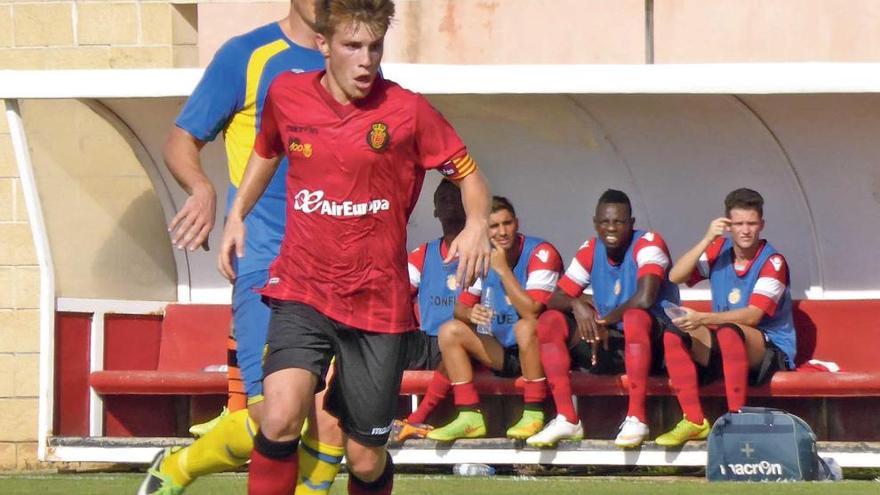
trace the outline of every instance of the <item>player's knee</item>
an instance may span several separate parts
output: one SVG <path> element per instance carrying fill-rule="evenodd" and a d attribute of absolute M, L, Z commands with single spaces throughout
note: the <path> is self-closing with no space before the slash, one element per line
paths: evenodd
<path fill-rule="evenodd" d="M 562 312 L 555 310 L 547 310 L 539 316 L 536 329 L 536 336 L 539 343 L 548 343 L 559 340 L 565 340 L 565 331 L 567 327 L 566 319 Z"/>
<path fill-rule="evenodd" d="M 652 322 L 651 317 L 646 310 L 634 308 L 630 308 L 625 311 L 623 316 L 624 336 L 627 341 L 648 341 Z"/>
<path fill-rule="evenodd" d="M 731 323 L 727 323 L 719 326 L 716 331 L 717 338 L 719 339 L 719 343 L 723 345 L 723 342 L 732 339 L 737 339 L 741 342 L 745 342 L 745 335 L 743 330 L 737 325 Z"/>
<path fill-rule="evenodd" d="M 664 329 L 663 336 L 664 350 L 667 355 L 672 350 L 677 349 L 682 343 L 687 348 L 691 348 L 692 339 L 689 335 L 677 329 L 670 328 Z"/>
<path fill-rule="evenodd" d="M 649 313 L 647 310 L 638 308 L 629 308 L 623 312 L 623 321 L 625 327 L 633 324 L 641 326 L 646 324 L 650 326 L 651 318 Z"/>
<path fill-rule="evenodd" d="M 260 425 L 260 429 L 265 437 L 271 440 L 286 440 L 298 437 L 304 422 L 304 417 L 297 413 L 297 409 L 290 407 L 271 407 L 264 410 L 262 421 Z"/>
<path fill-rule="evenodd" d="M 533 320 L 521 319 L 514 324 L 514 333 L 516 338 L 517 344 L 520 348 L 527 347 L 534 347 L 538 344 L 536 331 L 537 321 Z"/>
<path fill-rule="evenodd" d="M 362 481 L 369 482 L 376 480 L 380 477 L 385 467 L 385 463 L 387 455 L 383 447 L 368 447 L 349 440 L 346 447 L 346 460 L 348 469 Z"/>
<path fill-rule="evenodd" d="M 453 319 L 442 324 L 439 330 L 438 337 L 438 342 L 441 350 L 454 346 L 459 346 L 465 332 L 470 332 L 470 328 L 465 324 L 459 320 Z"/>

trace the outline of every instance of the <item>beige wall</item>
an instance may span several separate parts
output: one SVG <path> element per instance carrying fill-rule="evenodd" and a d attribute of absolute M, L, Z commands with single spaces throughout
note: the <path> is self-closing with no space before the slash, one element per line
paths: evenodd
<path fill-rule="evenodd" d="M 82 102 L 74 100 L 29 100 L 22 105 L 22 114 L 25 124 L 54 266 L 57 297 L 170 301 L 177 299 L 177 277 L 170 240 L 159 201 L 150 179 L 130 146 L 111 124 Z"/>
<path fill-rule="evenodd" d="M 842 62 L 880 62 L 880 1 L 870 0 L 654 0 L 654 42 L 656 63 L 783 62 L 827 61 Z"/>
<path fill-rule="evenodd" d="M 0 120 L 0 469 L 34 467 L 36 460 L 37 415 L 39 336 L 39 272 L 21 188 L 5 117 Z"/>
<path fill-rule="evenodd" d="M 11 2 L 0 0 L 0 69 L 66 69 L 174 67 L 197 66 L 196 4 L 173 4 L 166 1 L 31 1 Z M 31 469 L 37 466 L 36 456 L 39 331 L 38 314 L 39 273 L 25 206 L 4 112 L 0 125 L 0 469 Z M 118 178 L 104 184 L 96 177 L 90 179 L 93 189 L 107 187 L 118 194 L 109 207 L 91 196 L 82 182 L 77 189 L 88 211 L 100 212 L 104 219 L 124 220 L 127 207 L 143 204 L 143 197 L 152 193 L 141 179 Z M 64 142 L 74 151 L 79 143 L 70 141 L 70 128 L 56 130 L 57 134 L 31 143 L 34 156 L 46 156 L 59 151 L 58 144 Z M 113 242 L 105 223 L 103 247 L 118 246 L 120 239 L 129 243 L 140 234 L 121 230 Z M 87 245 L 79 244 L 75 248 L 91 250 L 89 257 L 100 253 L 101 229 L 96 229 L 98 236 Z M 153 286 L 167 284 L 168 269 L 150 270 Z M 167 260 L 156 261 L 163 254 L 144 253 L 143 274 L 151 263 L 167 266 Z M 94 282 L 80 294 L 108 297 L 110 290 L 100 291 Z M 54 245 L 53 254 L 60 259 L 75 257 L 76 252 Z M 60 290 L 65 291 L 76 286 L 75 279 L 62 272 Z M 112 142 L 120 137 L 106 128 L 92 137 Z M 135 213 L 129 220 L 144 220 L 142 213 Z M 68 231 L 75 230 L 78 224 L 67 222 Z M 145 294 L 141 290 L 140 295 L 163 296 L 166 292 Z M 53 122 L 51 115 L 45 115 L 43 121 Z M 82 269 L 95 269 L 94 265 L 83 265 Z M 71 208 L 71 212 L 83 213 L 87 211 Z"/>
<path fill-rule="evenodd" d="M 837 61 L 844 62 L 880 61 L 880 1 L 871 0 L 653 0 L 653 14 L 645 11 L 645 0 L 397 0 L 397 16 L 386 43 L 386 62 L 432 63 L 578 64 L 601 63 L 633 64 L 646 63 L 765 62 Z M 199 60 L 204 66 L 219 46 L 228 38 L 269 21 L 285 17 L 289 1 L 251 1 L 205 2 L 199 5 Z"/>
<path fill-rule="evenodd" d="M 172 4 L 166 1 L 82 1 L 4 2 L 0 0 L 0 68 L 11 69 L 188 67 L 197 66 L 196 6 L 192 4 Z"/>

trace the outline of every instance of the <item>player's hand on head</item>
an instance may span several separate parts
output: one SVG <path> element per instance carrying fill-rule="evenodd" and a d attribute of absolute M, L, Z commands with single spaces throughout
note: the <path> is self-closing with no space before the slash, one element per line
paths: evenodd
<path fill-rule="evenodd" d="M 718 237 L 723 235 L 730 230 L 730 226 L 731 222 L 729 218 L 724 217 L 720 217 L 711 221 L 706 233 L 705 238 L 708 240 L 713 240 Z"/>
<path fill-rule="evenodd" d="M 179 249 L 185 249 L 193 251 L 202 245 L 207 251 L 209 248 L 207 240 L 214 223 L 216 207 L 216 194 L 211 184 L 204 184 L 193 188 L 193 192 L 187 199 L 181 209 L 169 223 L 168 230 L 171 234 L 172 243 Z"/>
<path fill-rule="evenodd" d="M 230 216 L 227 220 L 224 230 L 220 251 L 218 257 L 218 269 L 222 275 L 230 281 L 234 281 L 236 275 L 233 264 L 233 256 L 240 258 L 245 255 L 245 244 L 246 228 L 242 220 L 236 217 Z"/>
<path fill-rule="evenodd" d="M 490 264 L 490 245 L 487 227 L 483 224 L 468 222 L 465 227 L 453 241 L 450 245 L 447 256 L 444 260 L 445 264 L 451 262 L 458 256 L 459 261 L 456 278 L 460 287 L 469 287 L 478 277 L 487 275 Z"/>

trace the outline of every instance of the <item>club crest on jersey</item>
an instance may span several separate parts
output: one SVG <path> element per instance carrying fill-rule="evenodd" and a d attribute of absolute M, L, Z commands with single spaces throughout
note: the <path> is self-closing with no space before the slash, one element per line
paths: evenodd
<path fill-rule="evenodd" d="M 622 290 L 622 286 L 620 280 L 616 280 L 614 286 L 613 290 L 615 296 L 619 296 L 621 294 Z"/>
<path fill-rule="evenodd" d="M 387 147 L 392 137 L 388 131 L 388 127 L 385 123 L 379 122 L 374 122 L 371 126 L 366 138 L 368 144 L 373 151 L 382 151 Z"/>
<path fill-rule="evenodd" d="M 301 154 L 305 158 L 311 158 L 313 151 L 311 143 L 305 143 L 301 142 L 299 138 L 292 138 L 288 146 L 288 151 L 292 154 Z"/>
<path fill-rule="evenodd" d="M 449 276 L 448 274 L 446 281 L 446 285 L 449 290 L 454 291 L 457 289 L 457 279 L 455 274 L 450 274 Z"/>
<path fill-rule="evenodd" d="M 742 297 L 741 289 L 737 288 L 733 288 L 728 295 L 728 302 L 731 304 L 735 304 L 739 303 Z"/>

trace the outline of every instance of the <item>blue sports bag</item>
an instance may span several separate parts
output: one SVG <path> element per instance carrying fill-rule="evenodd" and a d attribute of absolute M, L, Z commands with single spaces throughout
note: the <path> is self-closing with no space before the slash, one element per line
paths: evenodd
<path fill-rule="evenodd" d="M 708 439 L 708 453 L 706 476 L 709 481 L 784 481 L 815 480 L 821 477 L 820 462 L 816 447 L 816 437 L 808 424 L 799 417 L 777 409 L 752 407 L 744 407 L 740 413 L 726 413 L 714 423 Z"/>

